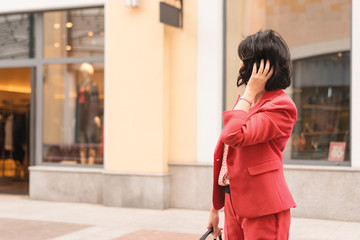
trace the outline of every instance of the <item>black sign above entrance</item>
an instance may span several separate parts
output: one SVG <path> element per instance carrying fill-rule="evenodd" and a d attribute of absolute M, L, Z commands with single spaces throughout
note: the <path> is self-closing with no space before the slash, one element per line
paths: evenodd
<path fill-rule="evenodd" d="M 160 22 L 175 27 L 182 28 L 183 22 L 183 2 L 184 1 L 180 0 L 180 8 L 178 8 L 172 5 L 168 4 L 164 2 L 160 2 Z"/>

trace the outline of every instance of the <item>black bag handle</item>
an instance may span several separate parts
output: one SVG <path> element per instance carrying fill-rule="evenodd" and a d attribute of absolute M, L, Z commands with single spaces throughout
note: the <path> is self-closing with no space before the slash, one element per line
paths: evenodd
<path fill-rule="evenodd" d="M 214 231 L 212 226 L 209 230 L 208 228 L 208 231 L 198 240 L 206 240 L 207 237 Z M 222 236 L 220 234 L 219 239 L 220 240 L 222 240 Z"/>

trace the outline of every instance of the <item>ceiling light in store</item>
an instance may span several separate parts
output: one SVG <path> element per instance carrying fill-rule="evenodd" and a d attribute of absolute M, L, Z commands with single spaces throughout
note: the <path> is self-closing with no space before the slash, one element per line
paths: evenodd
<path fill-rule="evenodd" d="M 61 45 L 60 44 L 59 42 L 55 42 L 54 45 L 55 48 L 57 48 Z"/>
<path fill-rule="evenodd" d="M 95 34 L 91 31 L 89 31 L 88 34 L 89 37 L 91 37 Z"/>
<path fill-rule="evenodd" d="M 68 22 L 64 25 L 68 28 L 70 28 L 74 25 L 73 24 L 72 22 Z"/>
<path fill-rule="evenodd" d="M 66 48 L 67 51 L 71 51 L 72 48 L 71 45 L 67 45 Z"/>
<path fill-rule="evenodd" d="M 342 55 L 342 52 L 340 52 L 336 55 L 338 55 L 338 57 L 342 57 L 343 53 Z"/>
<path fill-rule="evenodd" d="M 0 85 L 0 91 L 10 92 L 25 93 L 31 93 L 31 88 L 27 87 L 15 86 L 6 86 Z"/>
<path fill-rule="evenodd" d="M 59 23 L 55 23 L 54 26 L 55 29 L 59 29 L 60 28 L 60 24 Z"/>

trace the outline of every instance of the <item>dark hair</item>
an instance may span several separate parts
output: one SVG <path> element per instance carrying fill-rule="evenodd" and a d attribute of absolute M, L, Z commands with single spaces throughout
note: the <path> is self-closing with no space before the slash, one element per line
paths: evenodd
<path fill-rule="evenodd" d="M 288 47 L 283 38 L 278 33 L 273 30 L 262 30 L 254 34 L 249 36 L 242 41 L 241 42 L 238 47 L 238 54 L 244 65 L 239 70 L 239 75 L 237 79 L 237 85 L 238 87 L 244 84 L 247 84 L 251 76 L 254 62 L 257 62 L 257 68 L 259 68 L 261 59 L 268 60 L 270 61 L 270 65 L 275 69 L 272 75 L 265 85 L 265 90 L 270 91 L 278 89 L 284 89 L 291 85 L 292 65 L 290 59 L 290 52 Z"/>

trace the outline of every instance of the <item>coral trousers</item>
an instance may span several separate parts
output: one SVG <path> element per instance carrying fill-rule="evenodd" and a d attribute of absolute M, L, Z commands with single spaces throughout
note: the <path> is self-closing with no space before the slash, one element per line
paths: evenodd
<path fill-rule="evenodd" d="M 235 212 L 232 205 L 231 198 L 231 194 L 225 193 L 225 219 L 224 230 L 225 240 L 289 240 L 289 231 L 291 218 L 290 215 L 290 210 L 288 210 L 273 214 L 255 218 L 243 218 L 238 216 Z"/>

